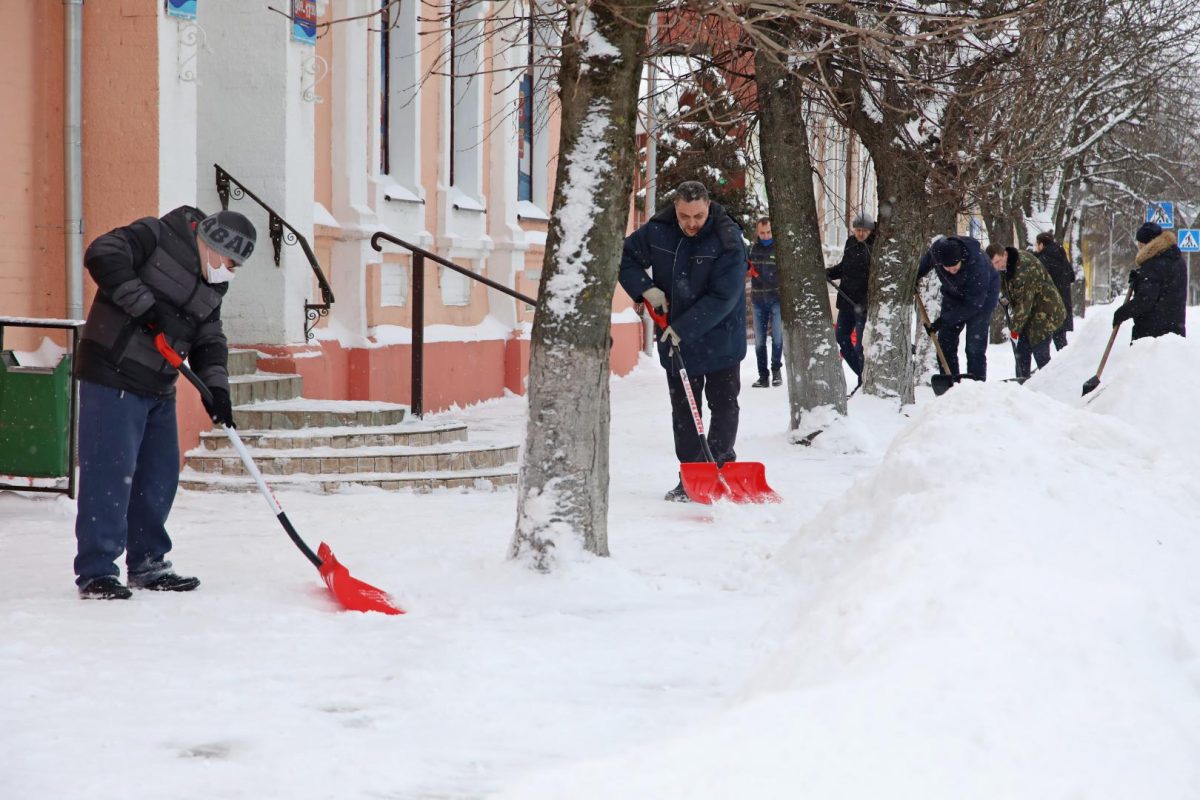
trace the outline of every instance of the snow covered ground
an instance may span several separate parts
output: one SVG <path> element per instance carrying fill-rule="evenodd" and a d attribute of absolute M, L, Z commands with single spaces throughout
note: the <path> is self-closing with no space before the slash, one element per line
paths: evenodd
<path fill-rule="evenodd" d="M 1090 309 L 1068 348 L 1023 387 L 997 380 L 1012 373 L 1007 344 L 990 350 L 991 383 L 959 386 L 938 399 L 925 387 L 904 415 L 874 398 L 854 396 L 848 416 L 805 448 L 787 443 L 784 389 L 752 389 L 753 355 L 745 361 L 740 459 L 762 461 L 783 505 L 705 508 L 660 500 L 675 481 L 664 378 L 652 361 L 614 383 L 610 559 L 573 560 L 546 576 L 504 560 L 516 509 L 514 492 L 278 494 L 290 517 L 310 543 L 326 540 L 356 576 L 390 590 L 410 612 L 402 617 L 337 613 L 313 569 L 290 544 L 258 496 L 181 493 L 172 517 L 176 565 L 205 583 L 184 596 L 138 593 L 130 602 L 80 602 L 72 586 L 73 508 L 68 500 L 0 493 L 0 538 L 6 555 L 0 622 L 0 798 L 443 798 L 1064 798 L 1200 798 L 1200 492 L 1192 459 L 1200 439 L 1193 412 L 1200 393 L 1200 342 L 1172 337 L 1129 344 L 1124 330 L 1095 394 L 1079 397 L 1107 339 L 1111 310 Z M 469 420 L 473 439 L 520 438 L 524 400 L 510 397 L 444 416 Z"/>

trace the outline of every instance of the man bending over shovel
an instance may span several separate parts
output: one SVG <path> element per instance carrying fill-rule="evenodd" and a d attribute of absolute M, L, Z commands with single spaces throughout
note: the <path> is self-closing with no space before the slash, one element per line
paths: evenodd
<path fill-rule="evenodd" d="M 741 228 L 719 204 L 710 201 L 706 186 L 696 181 L 685 181 L 676 188 L 673 203 L 656 214 L 625 240 L 618 281 L 631 298 L 660 310 L 669 321 L 665 330 L 658 330 L 660 362 L 667 372 L 676 456 L 681 463 L 705 462 L 704 448 L 694 422 L 683 383 L 671 362 L 672 347 L 681 354 L 695 399 L 706 397 L 711 416 L 708 442 L 717 465 L 737 459 L 734 450 L 739 418 L 740 364 L 747 351 L 745 309 L 745 274 L 746 254 Z M 682 502 L 690 501 L 681 479 L 664 499 Z"/>
<path fill-rule="evenodd" d="M 991 315 L 997 306 L 1000 292 L 1000 276 L 976 239 L 966 236 L 950 236 L 937 239 L 920 260 L 918 280 L 934 269 L 941 284 L 942 302 L 940 315 L 928 327 L 930 334 L 937 337 L 953 380 L 958 373 L 958 349 L 960 334 L 966 329 L 966 355 L 968 376 L 978 380 L 986 380 L 986 352 Z"/>

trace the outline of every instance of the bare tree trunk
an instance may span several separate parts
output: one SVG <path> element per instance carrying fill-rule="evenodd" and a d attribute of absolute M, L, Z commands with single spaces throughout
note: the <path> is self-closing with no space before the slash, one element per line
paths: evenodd
<path fill-rule="evenodd" d="M 772 54 L 760 48 L 755 55 L 755 78 L 761 115 L 760 138 L 770 144 L 761 148 L 764 179 L 771 214 L 780 279 L 781 314 L 783 321 L 790 405 L 789 431 L 799 431 L 804 413 L 819 407 L 833 407 L 843 415 L 846 410 L 846 384 L 831 323 L 831 314 L 817 212 L 807 126 L 801 110 L 803 98 L 800 79 L 787 71 Z"/>
<path fill-rule="evenodd" d="M 875 164 L 880 203 L 876 250 L 872 260 L 867 321 L 864 333 L 864 393 L 899 400 L 903 405 L 914 402 L 912 359 L 913 298 L 918 264 L 927 246 L 932 221 L 926 198 L 926 167 L 919 156 L 908 155 L 880 145 L 877 141 L 863 139 Z"/>
<path fill-rule="evenodd" d="M 608 556 L 607 530 L 609 415 L 609 364 L 611 304 L 627 218 L 635 165 L 635 119 L 645 31 L 651 6 L 631 0 L 613 0 L 604 4 L 580 2 L 569 5 L 559 76 L 562 116 L 556 186 L 531 343 L 528 422 L 524 456 L 519 478 L 517 519 L 509 557 L 524 557 L 539 571 L 553 566 L 554 553 L 582 549 L 599 556 Z"/>

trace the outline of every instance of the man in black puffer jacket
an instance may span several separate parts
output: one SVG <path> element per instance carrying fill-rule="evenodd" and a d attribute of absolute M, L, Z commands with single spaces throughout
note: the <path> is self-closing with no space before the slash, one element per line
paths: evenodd
<path fill-rule="evenodd" d="M 252 224 L 241 214 L 224 210 L 210 216 L 185 205 L 160 218 L 146 217 L 98 237 L 85 252 L 85 265 L 98 287 L 80 342 L 77 371 L 80 384 L 79 441 L 80 480 L 76 525 L 75 581 L 83 598 L 126 599 L 132 593 L 118 578 L 117 559 L 125 550 L 128 582 L 136 588 L 165 591 L 189 591 L 200 585 L 198 579 L 175 574 L 165 557 L 172 547 L 165 525 L 178 486 L 179 458 L 175 404 L 176 370 L 159 354 L 152 339 L 160 332 L 211 390 L 213 403 L 205 408 L 216 423 L 233 425 L 227 368 L 228 350 L 219 309 L 235 270 L 252 253 L 257 235 Z"/>
<path fill-rule="evenodd" d="M 990 318 L 998 303 L 1001 285 L 1000 276 L 976 239 L 968 236 L 939 237 L 919 261 L 918 279 L 935 270 L 941 284 L 942 302 L 940 315 L 927 327 L 931 335 L 935 334 L 952 374 L 958 374 L 958 352 L 960 336 L 965 328 L 967 372 L 977 380 L 986 380 L 986 355 Z"/>
<path fill-rule="evenodd" d="M 1067 344 L 1067 332 L 1073 330 L 1073 318 L 1071 286 L 1075 279 L 1074 270 L 1062 246 L 1055 241 L 1052 234 L 1045 232 L 1037 234 L 1035 242 L 1035 253 L 1045 267 L 1061 296 L 1066 312 L 1065 320 L 1053 336 L 1053 342 L 1057 350 L 1062 350 Z"/>
<path fill-rule="evenodd" d="M 872 217 L 865 212 L 857 215 L 852 224 L 852 235 L 847 239 L 841 261 L 833 267 L 826 270 L 828 281 L 840 280 L 837 302 L 836 339 L 843 358 L 857 376 L 861 385 L 864 364 L 862 336 L 865 324 L 872 251 L 875 243 L 875 223 Z"/>
<path fill-rule="evenodd" d="M 661 333 L 659 347 L 660 362 L 667 372 L 676 455 L 681 464 L 705 461 L 681 379 L 670 360 L 670 348 L 679 348 L 698 405 L 705 396 L 712 417 L 707 438 L 717 464 L 737 459 L 734 450 L 739 419 L 740 365 L 747 352 L 745 298 L 746 251 L 740 227 L 719 204 L 711 202 L 705 185 L 689 180 L 677 186 L 674 202 L 625 239 L 618 282 L 634 301 L 645 302 L 667 314 L 668 327 Z M 665 496 L 672 501 L 688 501 L 681 482 Z"/>
<path fill-rule="evenodd" d="M 1136 233 L 1138 252 L 1135 259 L 1136 267 L 1130 274 L 1130 282 L 1133 289 L 1133 296 L 1113 313 L 1113 327 L 1128 319 L 1133 319 L 1132 338 L 1155 337 L 1170 333 L 1186 336 L 1185 320 L 1186 310 L 1187 268 L 1173 231 L 1163 229 L 1155 223 L 1149 222 L 1142 225 Z"/>

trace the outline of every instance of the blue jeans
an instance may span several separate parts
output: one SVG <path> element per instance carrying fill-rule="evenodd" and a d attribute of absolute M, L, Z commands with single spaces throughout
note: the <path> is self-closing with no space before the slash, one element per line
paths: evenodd
<path fill-rule="evenodd" d="M 862 338 L 865 325 L 865 315 L 857 315 L 851 310 L 839 309 L 836 322 L 836 338 L 842 357 L 855 374 L 861 378 L 863 367 L 863 347 Z M 852 342 L 852 331 L 856 333 Z"/>
<path fill-rule="evenodd" d="M 124 550 L 129 575 L 150 575 L 168 570 L 171 564 L 163 559 L 173 546 L 164 526 L 178 488 L 179 454 L 174 396 L 156 397 L 120 390 L 81 380 L 78 443 L 80 473 L 76 523 L 77 555 L 74 564 L 77 585 L 82 587 L 95 578 L 120 574 L 116 562 Z"/>
<path fill-rule="evenodd" d="M 965 321 L 954 325 L 946 325 L 937 331 L 937 337 L 952 374 L 959 374 L 958 348 L 960 335 L 965 327 L 966 331 L 966 348 L 967 373 L 980 380 L 986 380 L 986 352 L 988 341 L 990 320 L 995 304 Z"/>
<path fill-rule="evenodd" d="M 780 298 L 775 294 L 752 294 L 752 302 L 755 336 L 755 351 L 759 375 L 764 376 L 768 374 L 766 343 L 769 321 L 771 329 L 772 352 L 770 366 L 773 371 L 781 370 L 783 345 Z"/>

